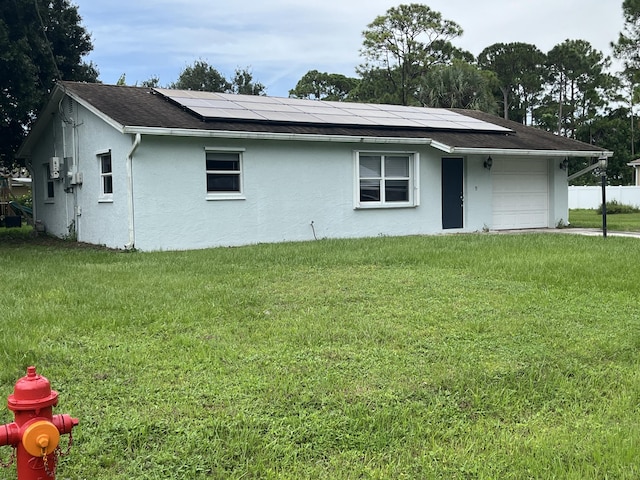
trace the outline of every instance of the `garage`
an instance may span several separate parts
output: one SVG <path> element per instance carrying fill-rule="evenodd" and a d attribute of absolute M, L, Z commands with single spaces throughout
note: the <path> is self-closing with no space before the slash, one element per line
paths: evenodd
<path fill-rule="evenodd" d="M 546 159 L 531 158 L 519 160 L 502 158 L 494 160 L 491 172 L 493 185 L 492 194 L 492 228 L 496 230 L 532 228 L 544 228 L 549 227 L 549 182 L 548 163 Z"/>

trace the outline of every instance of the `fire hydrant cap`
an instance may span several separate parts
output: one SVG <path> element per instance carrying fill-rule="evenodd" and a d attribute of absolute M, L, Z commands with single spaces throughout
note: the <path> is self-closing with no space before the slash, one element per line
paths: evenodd
<path fill-rule="evenodd" d="M 56 426 L 51 422 L 44 420 L 32 422 L 25 430 L 22 437 L 22 443 L 26 451 L 31 455 L 36 457 L 40 457 L 44 454 L 49 455 L 56 449 L 59 443 L 60 434 Z"/>
<path fill-rule="evenodd" d="M 49 380 L 42 376 L 37 374 L 34 366 L 27 367 L 27 375 L 18 380 L 14 387 L 14 393 L 9 395 L 8 400 L 8 407 L 11 411 L 38 409 L 56 405 L 57 401 L 58 393 L 51 389 Z"/>

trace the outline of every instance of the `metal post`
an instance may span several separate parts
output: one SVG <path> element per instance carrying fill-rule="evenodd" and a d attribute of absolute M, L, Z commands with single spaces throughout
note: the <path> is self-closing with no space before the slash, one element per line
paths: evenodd
<path fill-rule="evenodd" d="M 606 198 L 606 170 L 602 170 L 601 178 L 602 190 L 602 226 L 603 238 L 607 238 L 607 221 Z"/>

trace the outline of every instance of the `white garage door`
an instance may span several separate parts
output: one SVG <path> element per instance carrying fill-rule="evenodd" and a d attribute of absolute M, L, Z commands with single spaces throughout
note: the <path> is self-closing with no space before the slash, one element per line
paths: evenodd
<path fill-rule="evenodd" d="M 511 229 L 548 227 L 549 211 L 549 194 L 548 163 L 546 159 L 507 160 L 503 159 L 494 159 L 491 172 L 493 183 L 493 229 Z"/>

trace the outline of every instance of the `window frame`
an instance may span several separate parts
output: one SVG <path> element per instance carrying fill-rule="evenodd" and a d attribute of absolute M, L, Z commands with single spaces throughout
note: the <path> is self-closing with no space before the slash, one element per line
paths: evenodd
<path fill-rule="evenodd" d="M 378 150 L 372 151 L 359 150 L 354 152 L 354 209 L 406 208 L 411 208 L 419 206 L 419 153 L 414 151 L 380 151 Z M 399 180 L 408 181 L 408 201 L 396 201 L 386 200 L 385 195 L 385 186 L 387 181 L 397 181 Z M 385 159 L 388 157 L 408 157 L 408 176 L 404 177 L 391 175 L 387 175 L 385 171 Z M 380 180 L 380 201 L 361 201 L 361 180 Z M 361 164 L 360 160 L 361 156 L 380 156 L 380 176 L 361 176 Z"/>
<path fill-rule="evenodd" d="M 98 168 L 100 176 L 100 192 L 98 201 L 102 203 L 109 203 L 113 202 L 113 194 L 114 190 L 113 179 L 113 159 L 111 149 L 96 152 L 96 157 L 98 161 Z M 109 161 L 111 170 L 107 172 L 103 172 L 103 162 L 105 157 L 109 157 Z M 106 193 L 105 184 L 106 178 L 110 178 L 111 191 Z"/>
<path fill-rule="evenodd" d="M 244 192 L 244 148 L 210 147 L 205 147 L 205 153 L 204 157 L 205 163 L 205 182 L 206 200 L 243 200 L 246 198 Z M 207 168 L 207 157 L 209 153 L 236 154 L 238 157 L 238 170 L 216 170 Z M 208 174 L 238 176 L 238 191 L 208 191 Z"/>

